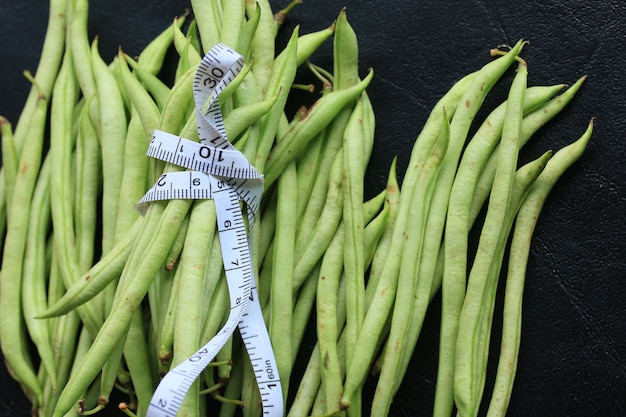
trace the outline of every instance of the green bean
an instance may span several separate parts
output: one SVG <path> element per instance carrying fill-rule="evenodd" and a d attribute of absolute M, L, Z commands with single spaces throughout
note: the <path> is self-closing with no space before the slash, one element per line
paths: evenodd
<path fill-rule="evenodd" d="M 297 217 L 296 208 L 297 195 L 295 195 L 297 176 L 295 162 L 291 162 L 277 183 L 277 217 L 280 221 L 275 233 L 274 243 L 272 279 L 271 288 L 271 306 L 269 326 L 268 330 L 272 344 L 283 391 L 283 397 L 286 401 L 289 383 L 289 378 L 291 374 L 292 356 L 291 348 L 292 344 L 292 316 L 294 301 L 293 290 L 294 286 L 293 279 L 295 260 L 293 255 Z"/>
<path fill-rule="evenodd" d="M 251 2 L 250 6 L 246 5 L 247 20 L 242 24 L 238 39 L 238 42 L 236 50 L 244 57 L 246 62 L 249 62 L 252 57 L 251 53 L 251 49 L 253 38 L 259 23 L 261 14 L 261 6 L 256 2 Z"/>
<path fill-rule="evenodd" d="M 164 266 L 166 271 L 171 271 L 176 268 L 183 249 L 189 225 L 189 217 L 185 217 L 182 225 L 174 241 L 166 258 L 165 264 Z"/>
<path fill-rule="evenodd" d="M 481 233 L 477 253 L 469 274 L 466 296 L 459 318 L 455 359 L 454 386 L 454 397 L 460 414 L 464 416 L 472 416 L 477 413 L 476 402 L 477 388 L 473 383 L 474 370 L 477 362 L 477 346 L 479 334 L 481 310 L 486 298 L 488 270 L 494 259 L 500 234 L 504 227 L 505 214 L 509 206 L 513 181 L 517 160 L 520 131 L 523 114 L 523 104 L 526 90 L 527 74 L 526 62 L 519 62 L 516 76 L 510 89 L 503 128 L 497 169 L 487 211 L 487 216 Z"/>
<path fill-rule="evenodd" d="M 60 299 L 48 306 L 47 310 L 36 317 L 40 318 L 47 318 L 59 316 L 65 314 L 88 301 L 98 294 L 111 282 L 118 277 L 123 269 L 133 246 L 137 233 L 140 229 L 143 219 L 137 219 L 132 227 L 120 242 L 108 253 L 99 260 L 89 271 L 84 274 L 70 286 Z"/>
<path fill-rule="evenodd" d="M 296 62 L 298 67 L 304 64 L 322 44 L 332 36 L 335 31 L 336 22 L 333 22 L 330 26 L 318 31 L 305 34 L 298 37 L 297 57 Z"/>
<path fill-rule="evenodd" d="M 334 76 L 333 87 L 334 91 L 348 88 L 356 85 L 358 81 L 358 43 L 356 34 L 348 22 L 346 15 L 346 9 L 344 8 L 339 12 L 334 29 L 334 41 L 333 46 L 334 50 L 333 73 Z"/>
<path fill-rule="evenodd" d="M 532 236 L 540 213 L 549 194 L 558 180 L 569 167 L 578 160 L 586 148 L 593 130 L 593 119 L 584 133 L 578 140 L 556 152 L 546 165 L 543 171 L 531 186 L 519 209 L 517 216 L 509 253 L 509 258 L 504 299 L 502 333 L 500 353 L 493 391 L 487 412 L 488 417 L 504 416 L 508 407 L 513 383 L 516 372 L 521 332 L 521 315 L 523 292 Z"/>
<path fill-rule="evenodd" d="M 220 2 L 216 1 L 207 2 L 198 0 L 192 0 L 191 4 L 194 15 L 197 22 L 198 30 L 204 53 L 208 52 L 209 49 L 219 42 L 220 35 L 222 28 L 220 14 L 222 10 L 218 10 L 221 6 Z"/>
<path fill-rule="evenodd" d="M 318 170 L 323 149 L 326 128 L 322 132 L 318 133 L 317 137 L 313 139 L 301 157 L 297 159 L 298 183 L 298 199 L 297 206 L 298 218 L 302 219 L 307 205 L 311 198 L 311 194 L 315 181 Z"/>
<path fill-rule="evenodd" d="M 124 361 L 128 368 L 131 379 L 134 392 L 137 397 L 138 408 L 137 413 L 141 415 L 145 414 L 145 410 L 150 401 L 154 391 L 154 381 L 156 380 L 151 373 L 147 341 L 142 316 L 142 311 L 138 309 L 132 317 L 128 333 L 124 344 L 123 353 Z"/>
<path fill-rule="evenodd" d="M 363 229 L 364 229 L 363 201 L 364 197 L 363 180 L 365 175 L 364 146 L 363 142 L 367 141 L 362 128 L 362 101 L 358 100 L 344 134 L 343 169 L 342 180 L 344 233 L 345 237 L 344 254 L 344 269 L 347 285 L 347 321 L 346 325 L 347 339 L 346 353 L 347 367 L 351 364 L 353 353 L 357 347 L 356 343 L 358 338 L 365 314 L 365 262 Z"/>
<path fill-rule="evenodd" d="M 121 241 L 130 230 L 139 217 L 137 210 L 131 209 L 142 196 L 148 186 L 150 164 L 146 154 L 148 143 L 140 118 L 134 107 L 132 107 L 125 140 L 122 179 L 119 190 L 119 196 L 116 220 L 114 241 L 116 246 Z"/>
<path fill-rule="evenodd" d="M 435 398 L 435 411 L 437 415 L 446 416 L 452 412 L 453 400 L 452 384 L 454 365 L 454 349 L 458 324 L 458 315 L 461 309 L 465 293 L 466 267 L 466 258 L 460 255 L 467 253 L 469 231 L 475 219 L 471 214 L 472 201 L 478 180 L 489 157 L 496 146 L 502 130 L 506 108 L 505 101 L 487 117 L 469 142 L 464 152 L 451 189 L 444 233 L 444 254 L 445 270 L 442 281 L 442 317 L 437 387 Z M 528 113 L 543 103 L 563 86 L 558 85 L 553 87 L 532 87 L 528 89 L 524 103 L 524 112 Z"/>
<path fill-rule="evenodd" d="M 257 85 L 261 94 L 265 95 L 273 72 L 273 68 L 275 52 L 274 20 L 272 11 L 268 0 L 245 0 L 248 14 L 253 12 L 252 8 L 260 7 L 260 16 L 252 42 L 251 53 L 254 59 L 252 71 L 257 82 Z"/>
<path fill-rule="evenodd" d="M 80 271 L 88 271 L 93 263 L 95 250 L 94 246 L 97 226 L 95 213 L 97 212 L 98 194 L 100 187 L 100 149 L 97 135 L 88 113 L 89 99 L 78 118 L 78 130 L 76 142 L 76 179 L 77 183 L 76 190 L 76 237 L 79 267 Z"/>
<path fill-rule="evenodd" d="M 137 78 L 154 99 L 155 103 L 157 104 L 157 108 L 162 109 L 166 102 L 170 92 L 170 88 L 155 75 L 151 73 L 141 66 L 135 59 L 124 53 L 119 53 L 116 60 L 121 60 L 123 56 L 123 60 L 132 68 L 133 72 Z M 115 63 L 116 67 L 118 65 L 116 61 Z"/>
<path fill-rule="evenodd" d="M 0 132 L 2 140 L 2 158 L 3 178 L 5 186 L 5 192 L 2 194 L 5 195 L 5 204 L 10 207 L 12 202 L 13 192 L 17 175 L 19 160 L 14 140 L 11 123 L 5 118 L 0 116 Z"/>
<path fill-rule="evenodd" d="M 73 59 L 73 64 L 78 70 L 74 72 L 84 97 L 89 98 L 95 95 L 97 91 L 96 78 L 94 73 L 90 47 L 88 37 L 88 33 L 87 24 L 89 3 L 85 0 L 69 0 L 68 11 L 69 17 L 67 33 L 68 46 Z M 89 111 L 95 126 L 100 127 L 99 101 L 93 100 Z"/>
<path fill-rule="evenodd" d="M 235 1 L 231 1 L 223 2 L 222 23 L 222 29 L 219 40 L 222 43 L 232 48 L 237 48 L 239 44 L 239 36 L 245 20 L 245 0 L 237 0 Z"/>
<path fill-rule="evenodd" d="M 202 302 L 204 279 L 206 263 L 204 257 L 209 252 L 216 226 L 216 212 L 214 202 L 207 200 L 199 200 L 194 203 L 190 213 L 189 225 L 179 267 L 181 271 L 180 280 L 177 287 L 176 317 L 185 319 L 176 321 L 174 328 L 173 360 L 172 365 L 174 366 L 184 361 L 195 352 L 200 344 L 201 325 L 202 320 L 199 315 Z M 180 409 L 181 415 L 197 415 L 199 404 L 199 381 L 195 381 L 182 403 Z"/>
<path fill-rule="evenodd" d="M 372 415 L 386 415 L 393 396 L 397 389 L 394 383 L 402 355 L 402 351 L 406 348 L 409 331 L 409 324 L 414 317 L 415 299 L 424 284 L 428 285 L 428 277 L 422 276 L 415 279 L 416 274 L 422 261 L 424 245 L 426 241 L 428 226 L 428 218 L 434 208 L 432 203 L 436 194 L 435 188 L 444 167 L 445 157 L 449 151 L 449 144 L 450 132 L 448 124 L 444 122 L 440 137 L 434 145 L 430 156 L 422 169 L 422 178 L 418 178 L 413 194 L 409 211 L 407 229 L 401 238 L 405 241 L 402 247 L 402 259 L 413 259 L 409 262 L 403 262 L 399 268 L 396 295 L 387 345 L 384 357 L 384 366 L 382 367 L 372 405 Z M 362 362 L 355 357 L 352 362 L 358 367 L 367 367 L 370 361 Z M 443 111 L 443 120 L 447 120 L 447 113 Z M 346 381 L 345 398 L 349 392 Z M 364 335 L 367 330 L 361 329 Z M 358 346 L 362 349 L 359 339 Z"/>
<path fill-rule="evenodd" d="M 192 38 L 190 36 L 186 36 L 180 29 L 179 25 L 173 24 L 173 43 L 177 52 L 180 57 L 178 66 L 176 80 L 178 75 L 183 73 L 191 67 L 194 67 L 198 65 L 202 59 L 200 51 L 196 50 L 192 42 Z"/>
<path fill-rule="evenodd" d="M 292 0 L 287 6 L 280 10 L 274 13 L 273 17 L 274 21 L 274 26 L 275 36 L 278 32 L 278 31 L 283 24 L 286 17 L 291 10 L 297 5 L 302 4 L 303 0 Z"/>
<path fill-rule="evenodd" d="M 320 264 L 318 263 L 301 287 L 294 305 L 292 325 L 292 366 L 296 363 L 301 344 L 308 329 L 309 318 L 316 301 L 317 283 L 317 278 L 319 275 L 319 270 Z"/>
<path fill-rule="evenodd" d="M 124 154 L 124 144 L 127 132 L 127 121 L 124 106 L 124 102 L 115 77 L 99 54 L 97 39 L 92 43 L 91 56 L 91 63 L 96 82 L 98 105 L 100 113 L 100 123 L 99 127 L 100 141 L 107 146 L 102 146 L 102 168 L 103 182 L 102 199 L 103 203 L 102 236 L 102 252 L 106 253 L 112 248 L 115 242 L 115 230 L 119 198 L 119 192 L 123 174 L 123 159 L 118 156 Z"/>
<path fill-rule="evenodd" d="M 50 0 L 47 25 L 37 69 L 34 76 L 35 81 L 31 86 L 26 101 L 15 126 L 14 135 L 14 140 L 18 156 L 21 152 L 31 126 L 31 120 L 36 112 L 41 96 L 50 97 L 63 57 L 66 39 L 66 28 L 68 17 L 68 0 Z"/>
<path fill-rule="evenodd" d="M 340 374 L 339 355 L 337 348 L 337 341 L 339 337 L 339 325 L 337 318 L 339 284 L 344 266 L 344 255 L 342 250 L 345 240 L 345 228 L 337 230 L 322 259 L 317 288 L 317 301 L 316 305 L 318 342 L 321 358 L 321 379 L 324 390 L 326 408 L 332 408 L 338 403 L 343 390 L 342 375 Z"/>
<path fill-rule="evenodd" d="M 157 346 L 157 355 L 159 362 L 159 371 L 161 377 L 169 370 L 173 354 L 174 329 L 176 320 L 176 311 L 178 300 L 178 287 L 182 270 L 181 268 L 176 268 L 171 279 L 173 280 L 171 290 L 166 305 L 163 316 L 159 324 L 159 342 Z"/>
<path fill-rule="evenodd" d="M 324 208 L 320 214 L 315 228 L 310 237 L 305 248 L 302 253 L 297 259 L 293 273 L 294 275 L 293 280 L 294 290 L 297 290 L 315 265 L 322 257 L 334 235 L 342 217 L 342 177 L 343 153 L 340 149 L 334 159 L 329 178 L 328 192 Z"/>
<path fill-rule="evenodd" d="M 117 62 L 119 72 L 124 88 L 130 99 L 133 109 L 130 113 L 136 112 L 140 120 L 144 130 L 144 138 L 150 138 L 154 130 L 159 124 L 160 113 L 159 108 L 142 85 L 137 78 L 133 77 L 128 67 L 127 62 L 120 51 Z"/>
<path fill-rule="evenodd" d="M 276 133 L 280 120 L 284 113 L 284 109 L 289 93 L 292 84 L 296 74 L 296 66 L 295 64 L 297 47 L 298 29 L 296 28 L 293 32 L 287 45 L 272 65 L 272 73 L 270 78 L 261 86 L 258 76 L 254 71 L 257 59 L 256 54 L 255 56 L 252 68 L 258 91 L 266 98 L 274 96 L 278 96 L 274 105 L 267 115 L 263 117 L 260 123 L 261 134 L 258 144 L 254 161 L 254 165 L 259 172 L 263 172 L 265 168 L 267 158 L 276 138 Z"/>
<path fill-rule="evenodd" d="M 185 13 L 177 18 L 174 22 L 152 40 L 140 53 L 137 59 L 139 65 L 151 74 L 156 75 L 161 71 L 166 55 L 173 42 L 173 30 L 174 25 L 178 25 L 180 28 L 185 23 L 188 13 Z M 195 10 L 194 9 L 195 16 L 199 16 Z"/>
<path fill-rule="evenodd" d="M 47 159 L 43 164 L 32 197 L 32 209 L 29 222 L 24 256 L 23 277 L 21 292 L 23 313 L 24 319 L 29 335 L 50 378 L 53 382 L 53 388 L 56 388 L 56 373 L 54 355 L 48 323 L 34 318 L 41 312 L 46 309 L 47 302 L 46 285 L 46 234 L 50 221 L 50 206 L 49 193 L 50 163 Z"/>
<path fill-rule="evenodd" d="M 296 243 L 296 256 L 299 260 L 318 224 L 318 220 L 326 204 L 326 197 L 329 192 L 330 179 L 332 168 L 336 155 L 342 147 L 345 125 L 350 114 L 349 112 L 342 112 L 324 129 L 317 134 L 323 136 L 316 140 L 321 140 L 321 152 L 316 170 L 316 175 L 308 180 L 311 181 L 309 195 L 305 207 L 301 209 L 303 213 L 299 216 L 300 220 L 298 227 Z M 307 153 L 312 151 L 311 147 L 307 147 Z"/>
<path fill-rule="evenodd" d="M 485 384 L 488 355 L 488 351 L 498 278 L 499 278 L 506 242 L 517 212 L 531 185 L 542 172 L 553 152 L 548 151 L 539 158 L 523 166 L 516 172 L 511 195 L 511 203 L 507 211 L 503 229 L 500 235 L 499 244 L 492 263 L 487 273 L 489 283 L 484 301 L 483 310 L 480 314 L 480 325 L 477 352 L 473 378 L 470 387 L 475 389 L 476 395 L 473 406 L 477 408 L 481 399 Z"/>
<path fill-rule="evenodd" d="M 364 229 L 364 258 L 366 267 L 371 264 L 379 242 L 384 233 L 388 229 L 391 212 L 390 205 L 385 204 L 378 215 L 373 219 L 367 223 Z M 365 304 L 366 310 L 369 305 L 368 300 L 367 293 L 366 291 Z M 386 192 L 384 191 L 378 194 L 384 198 L 386 196 Z"/>
<path fill-rule="evenodd" d="M 357 97 L 367 86 L 374 76 L 371 69 L 369 73 L 363 80 L 351 87 L 341 90 L 334 91 L 320 98 L 311 108 L 305 117 L 283 136 L 269 154 L 265 174 L 265 183 L 266 189 L 276 180 L 288 162 L 299 154 L 315 136 L 319 132 L 326 127 L 337 113 L 341 109 Z"/>
<path fill-rule="evenodd" d="M 375 291 L 382 275 L 379 271 L 383 269 L 388 257 L 388 251 L 391 244 L 394 227 L 398 212 L 398 207 L 400 203 L 400 190 L 397 179 L 397 158 L 394 158 L 390 166 L 388 177 L 384 193 L 385 199 L 384 203 L 385 209 L 389 214 L 386 224 L 386 228 L 383 232 L 372 256 L 365 297 L 366 308 L 368 309 L 375 295 Z"/>
<path fill-rule="evenodd" d="M 228 125 L 227 136 L 232 143 L 236 142 L 236 139 L 251 125 L 261 119 L 276 105 L 279 95 L 276 95 L 263 101 L 243 107 L 238 107 L 229 112 L 224 118 L 224 123 L 226 127 Z"/>
<path fill-rule="evenodd" d="M 186 120 L 190 118 L 195 106 L 192 85 L 195 74 L 195 68 L 190 68 L 184 75 L 179 78 L 171 89 L 167 102 L 161 113 L 158 129 L 162 130 L 169 133 L 180 132 Z"/>
<path fill-rule="evenodd" d="M 319 387 L 321 378 L 319 373 L 321 373 L 319 343 L 316 343 L 313 349 L 292 403 L 287 414 L 288 417 L 296 417 L 308 415 Z"/>

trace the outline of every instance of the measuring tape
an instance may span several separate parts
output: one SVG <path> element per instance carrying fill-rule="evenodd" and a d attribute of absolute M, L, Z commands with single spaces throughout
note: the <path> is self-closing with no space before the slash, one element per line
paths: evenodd
<path fill-rule="evenodd" d="M 174 417 L 191 385 L 210 363 L 238 327 L 252 364 L 261 396 L 264 416 L 283 417 L 282 389 L 270 340 L 264 321 L 254 279 L 251 251 L 240 202 L 244 202 L 247 210 L 249 230 L 252 229 L 259 206 L 263 189 L 262 177 L 243 155 L 228 141 L 217 96 L 239 73 L 243 65 L 243 57 L 223 44 L 218 44 L 207 53 L 197 69 L 193 85 L 200 143 L 159 131 L 155 131 L 146 155 L 186 168 L 190 171 L 164 172 L 135 207 L 144 214 L 150 201 L 176 199 L 214 199 L 217 215 L 217 225 L 230 299 L 230 312 L 226 324 L 214 337 L 194 354 L 169 371 L 156 388 L 147 411 L 147 417 Z"/>

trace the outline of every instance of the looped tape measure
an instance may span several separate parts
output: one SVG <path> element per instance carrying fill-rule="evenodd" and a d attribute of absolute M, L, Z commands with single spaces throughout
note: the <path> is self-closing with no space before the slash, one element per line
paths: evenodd
<path fill-rule="evenodd" d="M 216 208 L 218 231 L 230 297 L 230 312 L 226 324 L 211 340 L 190 357 L 168 371 L 156 389 L 147 411 L 149 417 L 174 417 L 191 385 L 221 349 L 238 326 L 252 364 L 261 396 L 264 416 L 283 417 L 282 389 L 269 336 L 264 322 L 254 279 L 251 252 L 240 202 L 244 202 L 247 210 L 249 231 L 252 229 L 259 206 L 263 189 L 263 178 L 242 154 L 228 140 L 224 127 L 218 96 L 240 71 L 244 62 L 243 57 L 223 44 L 218 44 L 209 51 L 198 66 L 193 85 L 200 143 L 156 130 L 146 155 L 189 169 L 185 171 L 164 173 L 137 204 L 137 209 L 144 214 L 150 201 L 173 199 L 214 199 Z"/>

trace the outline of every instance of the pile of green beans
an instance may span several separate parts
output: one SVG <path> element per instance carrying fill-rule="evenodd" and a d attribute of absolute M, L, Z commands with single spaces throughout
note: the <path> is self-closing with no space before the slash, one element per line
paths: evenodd
<path fill-rule="evenodd" d="M 524 40 L 505 50 L 493 49 L 492 61 L 456 82 L 434 107 L 416 139 L 400 184 L 395 160 L 390 166 L 386 187 L 370 199 L 363 190 L 375 137 L 375 111 L 366 91 L 375 73 L 360 71 L 358 40 L 344 10 L 329 18 L 331 26 L 303 34 L 297 26 L 283 50 L 275 50 L 275 39 L 287 14 L 299 0 L 274 13 L 268 0 L 192 0 L 192 14 L 178 17 L 135 58 L 121 50 L 110 63 L 100 56 L 97 39 L 88 39 L 89 0 L 50 0 L 50 19 L 38 71 L 29 77 L 32 89 L 15 128 L 1 116 L 0 231 L 3 235 L 0 280 L 0 344 L 7 366 L 32 404 L 32 416 L 57 417 L 94 414 L 108 405 L 113 395 L 125 397 L 119 408 L 128 415 L 144 415 L 160 377 L 217 334 L 227 318 L 229 300 L 215 220 L 215 206 L 211 200 L 153 201 L 143 217 L 133 206 L 161 174 L 181 168 L 149 159 L 145 154 L 154 129 L 198 140 L 191 81 L 204 52 L 221 42 L 242 53 L 247 64 L 219 98 L 228 138 L 265 177 L 265 195 L 250 239 L 261 306 L 275 354 L 288 416 L 386 416 L 407 369 L 432 299 L 440 294 L 442 302 L 440 344 L 433 415 L 474 417 L 486 403 L 488 416 L 504 416 L 513 387 L 521 332 L 521 304 L 526 266 L 534 227 L 547 196 L 565 170 L 580 158 L 592 134 L 593 120 L 580 138 L 564 148 L 523 163 L 519 153 L 525 143 L 569 103 L 584 82 L 584 77 L 565 90 L 565 85 L 528 87 L 528 65 L 521 57 Z M 260 416 L 263 406 L 246 350 L 236 332 L 191 388 L 180 407 L 179 416 Z M 506 278 L 502 336 L 493 393 L 485 393 L 496 293 L 500 277 Z M 292 96 L 299 70 L 308 71 L 314 80 L 312 103 L 291 115 L 287 104 Z M 481 121 L 476 119 L 492 89 L 505 83 L 512 66 L 517 66 L 506 100 Z M 324 42 L 332 42 L 333 69 L 314 65 L 315 52 Z M 171 48 L 179 55 L 171 85 L 163 81 L 165 56 Z M 307 364 L 298 363 L 307 331 L 317 337 Z M 471 251 L 471 229 L 480 230 L 476 252 Z M 377 384 L 372 399 L 364 394 L 367 381 Z"/>

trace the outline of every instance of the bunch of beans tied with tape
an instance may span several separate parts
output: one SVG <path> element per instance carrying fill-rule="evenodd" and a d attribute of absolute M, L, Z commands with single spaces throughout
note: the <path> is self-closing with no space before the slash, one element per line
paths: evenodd
<path fill-rule="evenodd" d="M 344 10 L 329 18 L 333 25 L 303 34 L 297 27 L 282 50 L 273 46 L 286 14 L 298 1 L 275 13 L 268 1 L 191 1 L 193 14 L 179 16 L 134 58 L 121 51 L 108 63 L 100 56 L 97 39 L 88 39 L 88 0 L 51 0 L 48 30 L 36 74 L 25 73 L 33 86 L 17 122 L 1 119 L 2 159 L 0 203 L 3 253 L 0 292 L 0 340 L 6 366 L 32 404 L 32 416 L 93 415 L 121 396 L 118 414 L 160 416 L 332 416 L 385 416 L 406 372 L 432 298 L 441 295 L 441 329 L 433 415 L 474 417 L 483 406 L 491 417 L 504 415 L 512 392 L 520 340 L 520 307 L 531 238 L 540 210 L 561 174 L 580 158 L 591 135 L 593 123 L 569 145 L 522 164 L 518 152 L 531 136 L 564 108 L 580 88 L 584 78 L 571 85 L 527 87 L 527 65 L 521 56 L 524 42 L 491 51 L 485 65 L 454 83 L 435 106 L 418 133 L 400 185 L 394 160 L 390 165 L 386 189 L 366 198 L 363 185 L 375 137 L 375 112 L 366 92 L 374 71 L 359 71 L 358 40 Z M 507 278 L 496 380 L 485 384 L 496 290 L 500 276 Z M 315 81 L 310 105 L 289 113 L 287 103 L 295 99 L 296 71 L 307 71 Z M 481 121 L 474 121 L 490 90 L 513 70 L 507 98 Z M 317 48 L 332 41 L 333 68 L 322 68 L 311 61 Z M 161 75 L 168 50 L 178 52 L 173 82 L 169 86 Z M 302 349 L 303 338 L 314 333 L 314 349 Z M 477 242 L 470 241 L 470 229 L 479 228 Z M 377 385 L 371 398 L 364 384 Z"/>

